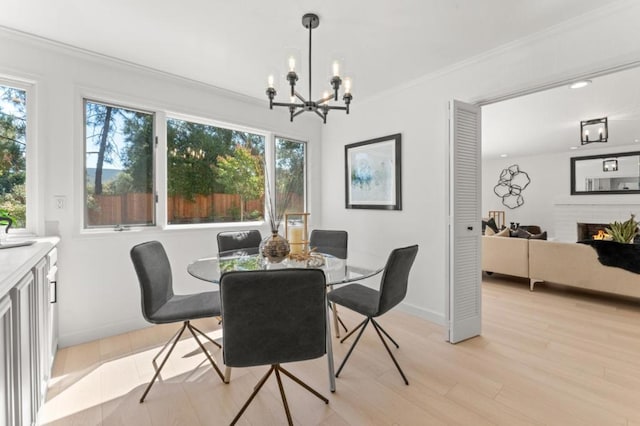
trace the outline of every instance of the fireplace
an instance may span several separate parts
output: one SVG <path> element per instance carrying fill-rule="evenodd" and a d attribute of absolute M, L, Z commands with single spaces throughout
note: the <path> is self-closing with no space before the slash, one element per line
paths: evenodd
<path fill-rule="evenodd" d="M 577 222 L 577 241 L 597 239 L 602 239 L 602 236 L 605 232 L 605 228 L 609 225 L 602 223 L 585 223 Z"/>

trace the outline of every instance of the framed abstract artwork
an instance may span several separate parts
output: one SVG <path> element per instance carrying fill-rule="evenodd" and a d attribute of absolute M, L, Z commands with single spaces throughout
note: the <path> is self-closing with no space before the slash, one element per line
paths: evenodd
<path fill-rule="evenodd" d="M 401 133 L 351 144 L 345 146 L 345 201 L 347 209 L 370 209 L 401 210 Z"/>

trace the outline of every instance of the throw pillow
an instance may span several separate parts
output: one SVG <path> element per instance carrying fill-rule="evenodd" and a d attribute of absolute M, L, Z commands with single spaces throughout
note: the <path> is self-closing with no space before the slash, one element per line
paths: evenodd
<path fill-rule="evenodd" d="M 496 237 L 510 237 L 510 232 L 509 228 L 506 228 L 496 233 L 495 234 Z"/>
<path fill-rule="evenodd" d="M 498 233 L 499 231 L 498 227 L 495 221 L 495 217 L 494 219 L 493 217 L 488 219 L 486 225 L 487 227 L 492 229 L 494 233 Z"/>
<path fill-rule="evenodd" d="M 532 237 L 532 234 L 525 230 L 521 228 L 516 229 L 518 230 L 512 231 L 511 232 L 511 236 L 514 237 L 521 238 L 525 238 L 527 239 Z"/>
<path fill-rule="evenodd" d="M 547 240 L 547 231 L 545 231 L 539 234 L 530 234 L 530 237 L 528 238 L 532 239 Z"/>
<path fill-rule="evenodd" d="M 484 235 L 489 236 L 493 236 L 497 233 L 490 227 L 488 225 L 485 229 Z"/>

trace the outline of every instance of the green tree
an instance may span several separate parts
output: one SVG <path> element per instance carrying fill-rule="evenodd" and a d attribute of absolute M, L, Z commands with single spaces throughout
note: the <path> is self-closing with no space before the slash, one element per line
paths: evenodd
<path fill-rule="evenodd" d="M 93 194 L 100 195 L 103 191 L 103 169 L 104 163 L 111 163 L 113 160 L 113 156 L 117 151 L 117 147 L 114 141 L 114 132 L 116 116 L 118 109 L 111 106 L 90 102 L 86 102 L 86 123 L 87 141 L 92 140 L 97 148 L 97 152 L 89 152 L 87 149 L 87 154 L 93 153 L 97 154 L 96 168 L 95 173 Z"/>
<path fill-rule="evenodd" d="M 252 154 L 250 148 L 237 146 L 233 155 L 219 156 L 217 160 L 218 165 L 217 170 L 218 179 L 225 188 L 227 193 L 240 195 L 240 220 L 243 221 L 244 217 L 244 208 L 246 200 L 252 199 L 256 199 L 262 196 L 264 192 L 264 172 L 262 166 L 262 159 L 256 155 Z"/>
<path fill-rule="evenodd" d="M 15 221 L 15 226 L 20 228 L 26 226 L 26 200 L 25 193 L 26 171 L 26 159 L 25 155 L 26 141 L 26 92 L 23 90 L 4 86 L 0 86 L 0 202 L 2 209 L 8 211 Z"/>
<path fill-rule="evenodd" d="M 215 174 L 216 158 L 221 155 L 227 155 L 233 152 L 226 139 L 225 135 L 221 135 L 217 128 L 211 126 L 179 120 L 169 120 L 167 125 L 168 163 L 168 178 L 167 183 L 169 195 L 180 195 L 191 201 L 195 194 L 208 194 L 224 191 L 223 186 L 216 183 Z"/>
<path fill-rule="evenodd" d="M 300 211 L 304 210 L 304 200 L 305 144 L 301 142 L 282 139 L 276 139 L 275 179 L 276 193 L 276 203 L 284 205 L 277 206 L 277 210 L 287 210 L 289 207 L 295 211 Z M 295 205 L 291 202 L 295 193 L 296 199 L 299 203 Z"/>
<path fill-rule="evenodd" d="M 198 123 L 174 119 L 169 119 L 167 123 L 167 144 L 168 178 L 167 182 L 169 195 L 179 195 L 191 200 L 195 194 L 209 194 L 217 192 L 224 192 L 226 187 L 215 177 L 219 159 L 228 156 L 233 156 L 237 149 L 242 148 L 248 149 L 251 154 L 262 158 L 264 154 L 264 136 Z"/>
<path fill-rule="evenodd" d="M 130 182 L 128 192 L 137 192 L 149 193 L 153 192 L 153 155 L 154 149 L 153 116 L 146 113 L 130 112 L 124 117 L 123 132 L 124 140 L 125 144 L 121 158 L 123 166 L 125 170 L 117 175 L 116 179 L 121 178 L 126 178 Z M 120 193 L 127 192 L 123 189 L 127 186 L 120 185 Z"/>

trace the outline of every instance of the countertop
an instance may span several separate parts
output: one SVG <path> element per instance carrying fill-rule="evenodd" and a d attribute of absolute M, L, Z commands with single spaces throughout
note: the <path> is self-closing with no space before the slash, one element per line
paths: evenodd
<path fill-rule="evenodd" d="M 59 241 L 59 237 L 30 238 L 36 242 L 32 245 L 8 248 L 0 249 L 0 298 L 4 297 L 15 284 L 33 268 L 51 249 L 57 245 Z"/>

